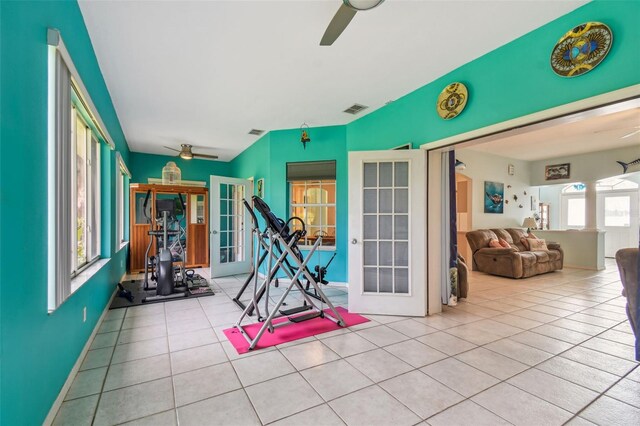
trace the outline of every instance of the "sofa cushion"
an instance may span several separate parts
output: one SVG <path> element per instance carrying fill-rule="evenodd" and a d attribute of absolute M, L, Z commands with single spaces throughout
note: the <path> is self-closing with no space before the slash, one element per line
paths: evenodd
<path fill-rule="evenodd" d="M 547 253 L 549 257 L 549 260 L 553 262 L 556 261 L 560 260 L 562 256 L 560 251 L 556 250 L 548 250 Z"/>
<path fill-rule="evenodd" d="M 519 255 L 521 257 L 522 261 L 523 270 L 527 270 L 534 267 L 534 266 L 537 262 L 537 258 L 535 254 L 532 252 L 528 252 L 524 251 L 526 252 L 520 252 Z"/>
<path fill-rule="evenodd" d="M 503 248 L 503 247 L 500 243 L 498 239 L 491 239 L 488 246 L 492 248 Z"/>
<path fill-rule="evenodd" d="M 548 251 L 548 248 L 544 239 L 541 239 L 527 238 L 527 241 L 531 251 Z"/>
<path fill-rule="evenodd" d="M 469 244 L 471 248 L 473 253 L 482 248 L 485 248 L 489 246 L 489 241 L 492 239 L 497 239 L 497 236 L 490 230 L 484 229 L 467 232 L 466 237 Z"/>
<path fill-rule="evenodd" d="M 548 251 L 545 251 L 538 250 L 534 251 L 530 252 L 535 256 L 538 263 L 544 263 L 549 262 L 550 258 Z"/>
<path fill-rule="evenodd" d="M 499 239 L 503 239 L 510 244 L 514 242 L 514 241 L 511 235 L 504 229 L 491 229 L 491 230 Z"/>

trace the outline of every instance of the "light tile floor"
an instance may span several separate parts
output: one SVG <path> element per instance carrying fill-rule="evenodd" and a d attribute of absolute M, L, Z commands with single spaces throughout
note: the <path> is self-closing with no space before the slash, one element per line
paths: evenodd
<path fill-rule="evenodd" d="M 622 425 L 640 424 L 640 369 L 633 359 L 633 335 L 626 319 L 616 264 L 608 260 L 606 271 L 567 270 L 516 281 L 472 272 L 470 298 L 438 315 L 422 318 L 370 316 L 372 322 L 239 356 L 221 332 L 238 318 L 239 308 L 230 301 L 242 284 L 244 276 L 211 280 L 216 296 L 109 311 L 56 418 L 55 424 L 82 425 L 134 424 L 143 425 L 301 425 L 306 424 L 329 425 L 470 425 L 530 424 L 543 425 L 579 424 Z M 328 286 L 327 293 L 337 305 L 347 306 L 347 290 Z M 301 303 L 300 294 L 290 294 L 289 306 Z M 274 298 L 282 292 L 281 288 L 273 290 Z"/>

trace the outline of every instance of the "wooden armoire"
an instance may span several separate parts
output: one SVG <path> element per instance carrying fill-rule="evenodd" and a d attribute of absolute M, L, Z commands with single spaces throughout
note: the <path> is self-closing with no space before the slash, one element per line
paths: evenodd
<path fill-rule="evenodd" d="M 130 188 L 130 253 L 129 272 L 134 273 L 144 272 L 145 253 L 151 237 L 147 234 L 151 226 L 146 216 L 155 217 L 155 200 L 169 198 L 173 199 L 182 194 L 186 207 L 186 214 L 181 224 L 186 229 L 186 268 L 209 267 L 209 228 L 208 205 L 208 189 L 203 187 L 131 183 Z M 143 210 L 144 203 L 148 190 L 150 195 L 147 205 L 147 216 Z M 154 255 L 156 251 L 155 238 L 149 255 Z"/>

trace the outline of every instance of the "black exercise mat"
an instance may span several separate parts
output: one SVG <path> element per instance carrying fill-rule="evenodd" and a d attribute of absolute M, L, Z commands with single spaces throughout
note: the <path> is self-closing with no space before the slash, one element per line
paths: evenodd
<path fill-rule="evenodd" d="M 147 291 L 143 290 L 143 280 L 128 280 L 121 283 L 125 289 L 131 291 L 134 298 L 132 303 L 127 298 L 120 297 L 116 294 L 111 304 L 109 309 L 114 309 L 130 307 L 145 304 L 144 305 L 162 302 L 168 302 L 193 298 L 211 296 L 215 294 L 209 286 L 206 279 L 198 275 L 192 279 L 195 286 L 186 292 L 186 296 L 182 297 L 171 298 L 149 301 L 143 303 L 142 300 L 147 297 L 155 296 L 155 290 L 151 290 Z"/>

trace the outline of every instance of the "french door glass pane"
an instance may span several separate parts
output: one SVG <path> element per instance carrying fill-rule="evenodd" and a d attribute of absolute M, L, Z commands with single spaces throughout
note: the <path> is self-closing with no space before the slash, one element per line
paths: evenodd
<path fill-rule="evenodd" d="M 409 177 L 409 165 L 407 161 L 395 161 L 397 162 L 364 163 L 363 168 L 364 183 L 363 192 L 363 264 L 364 292 L 373 293 L 388 293 L 405 294 L 409 292 L 408 277 L 409 255 L 408 251 L 409 243 L 409 200 L 408 195 Z"/>

